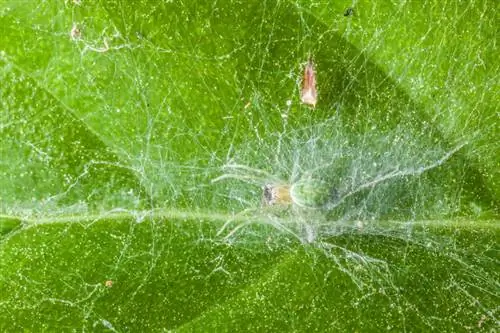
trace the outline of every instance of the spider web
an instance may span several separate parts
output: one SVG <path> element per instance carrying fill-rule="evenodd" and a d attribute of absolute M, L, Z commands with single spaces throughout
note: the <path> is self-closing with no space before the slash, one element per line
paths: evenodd
<path fill-rule="evenodd" d="M 118 237 L 118 255 L 105 270 L 115 275 L 136 259 L 148 268 L 130 294 L 131 299 L 145 291 L 171 242 L 164 232 L 163 218 L 179 220 L 178 230 L 185 220 L 208 220 L 209 227 L 200 226 L 194 238 L 199 244 L 242 248 L 251 251 L 304 251 L 314 278 L 327 280 L 328 273 L 318 268 L 325 260 L 347 277 L 359 291 L 350 303 L 361 307 L 382 294 L 401 314 L 392 321 L 405 329 L 409 308 L 426 328 L 437 328 L 442 322 L 461 323 L 461 318 L 432 318 L 407 296 L 398 278 L 407 268 L 388 255 L 378 255 L 373 243 L 381 239 L 404 259 L 419 248 L 447 259 L 453 266 L 470 274 L 465 287 L 458 281 L 446 286 L 471 301 L 472 324 L 498 326 L 498 279 L 481 266 L 494 265 L 496 260 L 486 254 L 474 259 L 467 258 L 466 245 L 434 228 L 460 217 L 481 217 L 497 210 L 489 190 L 477 180 L 478 174 L 471 161 L 496 144 L 484 143 L 497 125 L 494 121 L 479 131 L 477 124 L 489 123 L 490 117 L 481 118 L 455 91 L 433 105 L 443 113 L 428 110 L 429 98 L 438 88 L 428 86 L 429 77 L 417 76 L 412 62 L 384 62 L 384 53 L 375 65 L 370 55 L 377 51 L 408 8 L 403 3 L 390 10 L 392 17 L 380 15 L 381 8 L 355 2 L 341 6 L 330 3 L 303 5 L 299 2 L 197 5 L 144 2 L 128 10 L 122 2 L 110 2 L 104 15 L 92 15 L 92 11 L 102 11 L 103 5 L 82 1 L 68 1 L 55 5 L 39 4 L 30 11 L 31 18 L 15 23 L 47 43 L 59 41 L 54 58 L 41 67 L 19 67 L 12 52 L 2 52 L 4 82 L 32 80 L 38 90 L 49 91 L 50 98 L 58 101 L 48 110 L 64 109 L 66 116 L 48 116 L 54 124 L 90 131 L 102 150 L 84 157 L 74 169 L 56 170 L 52 151 L 57 130 L 38 142 L 14 133 L 25 117 L 13 112 L 3 119 L 1 130 L 12 136 L 3 145 L 13 151 L 19 144 L 36 163 L 25 166 L 26 154 L 16 156 L 18 171 L 40 168 L 43 181 L 34 184 L 35 193 L 19 191 L 4 202 L 3 214 L 23 218 L 23 226 L 3 238 L 2 245 L 41 224 L 75 220 L 89 230 L 114 217 L 125 216 L 133 221 Z M 21 271 L 22 283 L 29 285 L 35 296 L 12 310 L 34 309 L 46 302 L 75 308 L 85 320 L 84 329 L 128 330 L 106 316 L 97 307 L 107 288 L 76 273 L 70 277 L 79 281 L 68 287 L 82 297 L 47 291 Z M 302 104 L 299 98 L 304 67 L 310 57 L 314 61 L 320 98 L 315 109 Z M 270 183 L 286 184 L 296 189 L 288 207 L 262 207 L 263 187 Z M 212 252 L 207 259 L 212 270 L 197 274 L 206 278 L 222 275 L 237 276 L 228 255 Z M 447 92 L 468 75 L 478 60 L 461 55 L 466 67 L 451 80 Z M 487 2 L 458 8 L 456 15 L 487 15 Z M 151 242 L 136 251 L 134 241 L 146 228 Z M 12 91 L 1 90 L 6 109 L 19 102 L 11 99 Z M 362 25 L 372 17 L 385 17 L 375 30 Z M 23 46 L 25 52 L 36 52 L 43 43 Z M 329 21 L 319 8 L 336 8 Z M 423 68 L 432 66 L 433 58 L 419 57 Z M 479 87 L 486 92 L 499 83 L 492 80 Z M 43 118 L 32 117 L 33 127 L 44 127 Z M 211 317 L 217 310 L 203 309 L 199 318 Z M 56 275 L 66 270 L 48 265 L 45 269 Z M 466 118 L 466 126 L 452 124 L 454 118 Z M 343 16 L 346 7 L 354 7 L 354 16 Z M 75 227 L 70 222 L 61 232 L 70 234 Z M 12 177 L 9 182 L 21 184 L 26 179 Z M 50 12 L 53 17 L 48 26 L 42 24 Z M 326 204 L 316 204 L 317 197 L 327 197 Z M 480 289 L 487 289 L 487 296 L 476 296 Z M 457 102 L 444 110 L 444 103 L 451 100 Z M 243 254 L 235 261 L 244 264 L 247 259 Z M 231 32 L 235 16 L 241 19 Z M 17 7 L 12 2 L 4 14 Z M 90 151 L 94 143 L 81 146 Z M 131 10 L 143 16 L 138 20 Z M 422 40 L 422 51 L 429 41 Z"/>

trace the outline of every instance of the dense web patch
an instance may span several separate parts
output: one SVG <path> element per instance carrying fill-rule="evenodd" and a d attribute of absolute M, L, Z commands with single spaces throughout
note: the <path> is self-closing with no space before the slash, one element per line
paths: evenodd
<path fill-rule="evenodd" d="M 429 232 L 427 226 L 436 227 L 443 220 L 469 215 L 474 208 L 481 213 L 487 206 L 476 194 L 483 189 L 470 189 L 468 157 L 478 155 L 477 141 L 483 139 L 478 129 L 465 127 L 462 132 L 447 137 L 447 123 L 434 121 L 441 118 L 413 101 L 429 91 L 422 77 L 414 77 L 389 63 L 390 73 L 386 75 L 366 56 L 383 44 L 380 35 L 400 20 L 389 17 L 377 31 L 366 31 L 356 21 L 363 12 L 352 4 L 335 13 L 336 19 L 346 20 L 341 26 L 318 20 L 299 2 L 268 4 L 251 11 L 239 28 L 245 31 L 245 24 L 259 26 L 259 33 L 241 37 L 224 35 L 218 43 L 204 41 L 205 28 L 214 39 L 218 34 L 217 21 L 231 15 L 227 8 L 214 8 L 204 23 L 197 16 L 178 41 L 159 43 L 166 31 L 150 29 L 166 5 L 147 1 L 142 29 L 124 15 L 122 21 L 82 14 L 78 10 L 91 10 L 87 1 L 67 1 L 55 11 L 53 32 L 34 23 L 28 27 L 48 40 L 65 41 L 70 47 L 61 47 L 60 64 L 48 63 L 46 71 L 52 73 L 71 67 L 75 77 L 67 78 L 69 87 L 55 86 L 63 80 L 59 75 L 45 77 L 43 70 L 17 69 L 9 52 L 2 52 L 3 75 L 10 80 L 33 80 L 37 89 L 47 91 L 70 116 L 59 121 L 73 127 L 73 120 L 92 133 L 105 149 L 77 163 L 82 164 L 58 177 L 49 157 L 52 132 L 40 147 L 26 138 L 8 140 L 10 146 L 33 147 L 29 156 L 39 163 L 35 167 L 47 168 L 47 189 L 37 201 L 15 200 L 13 205 L 2 207 L 3 213 L 23 218 L 22 227 L 1 239 L 1 245 L 39 224 L 73 220 L 87 230 L 110 218 L 126 216 L 134 221 L 120 237 L 118 255 L 107 268 L 110 275 L 119 274 L 128 261 L 146 262 L 148 270 L 138 277 L 138 287 L 130 292 L 131 299 L 140 294 L 151 279 L 171 240 L 157 236 L 166 220 L 209 220 L 209 231 L 200 226 L 196 238 L 199 243 L 252 249 L 257 245 L 273 250 L 305 251 L 312 270 L 325 258 L 349 278 L 363 294 L 351 302 L 357 306 L 381 293 L 403 313 L 412 308 L 426 326 L 433 328 L 438 320 L 420 312 L 407 297 L 395 276 L 404 273 L 406 268 L 376 254 L 367 243 L 382 239 L 402 257 L 413 255 L 403 244 L 410 244 L 442 257 L 471 274 L 468 286 L 454 285 L 448 287 L 470 299 L 480 318 L 498 324 L 498 310 L 476 298 L 475 291 L 483 287 L 491 291 L 491 299 L 498 299 L 496 277 L 478 271 L 452 236 Z M 23 280 L 46 302 L 76 307 L 94 327 L 120 332 L 120 327 L 93 308 L 113 287 L 112 277 L 104 277 L 101 283 L 88 282 L 83 276 L 73 276 L 84 293 L 80 300 L 45 294 L 35 281 Z M 304 68 L 314 63 L 317 77 L 318 100 L 306 105 L 300 101 Z M 227 268 L 229 257 L 212 252 L 207 259 L 212 269 L 204 278 L 236 275 L 236 269 Z M 151 244 L 137 252 L 132 245 L 142 225 L 150 221 Z M 374 34 L 360 51 L 347 42 L 353 35 Z M 283 189 L 286 202 L 268 205 L 267 191 Z M 116 77 L 116 89 L 103 86 L 100 77 Z M 0 133 L 19 124 L 13 115 L 14 122 L 2 121 Z M 399 87 L 409 81 L 415 86 L 408 94 Z M 494 260 L 485 255 L 474 262 L 494 264 Z M 104 190 L 95 194 L 90 183 L 98 182 Z M 43 127 L 45 123 L 34 116 L 33 125 Z M 346 241 L 350 236 L 362 240 L 354 245 Z M 35 303 L 21 306 L 32 310 L 40 304 Z M 77 59 L 67 60 L 67 54 L 77 54 Z M 404 13 L 403 4 L 393 15 Z M 51 186 L 63 178 L 62 186 Z M 405 323 L 404 313 L 397 320 Z M 76 99 L 64 89 L 72 90 Z M 67 232 L 75 227 L 68 223 Z"/>
<path fill-rule="evenodd" d="M 247 156 L 243 155 L 245 148 L 235 148 L 236 153 L 223 167 L 224 173 L 212 182 L 236 180 L 248 184 L 245 189 L 233 181 L 227 196 L 231 199 L 244 204 L 267 216 L 279 216 L 276 211 L 270 212 L 261 204 L 264 188 L 270 184 L 274 186 L 287 186 L 291 199 L 289 203 L 283 204 L 280 210 L 290 217 L 302 220 L 308 225 L 317 225 L 323 223 L 337 227 L 347 221 L 374 221 L 400 218 L 410 220 L 448 215 L 458 208 L 454 198 L 447 199 L 439 189 L 433 188 L 423 178 L 425 172 L 429 172 L 447 162 L 464 144 L 460 144 L 447 151 L 441 147 L 422 146 L 404 130 L 395 130 L 389 133 L 382 133 L 376 130 L 364 133 L 359 139 L 343 132 L 342 126 L 337 119 L 330 119 L 317 126 L 284 133 L 267 145 L 261 142 L 259 149 L 262 158 L 256 164 L 262 168 L 256 168 L 244 161 Z M 438 205 L 428 199 L 441 195 L 443 201 Z M 249 160 L 255 161 L 252 151 Z"/>

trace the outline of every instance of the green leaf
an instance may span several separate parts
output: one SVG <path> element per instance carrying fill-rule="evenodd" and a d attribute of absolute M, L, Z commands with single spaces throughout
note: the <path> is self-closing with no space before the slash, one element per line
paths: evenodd
<path fill-rule="evenodd" d="M 437 331 L 486 331 L 498 329 L 498 257 L 500 174 L 498 103 L 500 63 L 497 59 L 495 2 L 484 0 L 469 2 L 353 2 L 165 1 L 96 1 L 76 0 L 40 2 L 2 0 L 0 4 L 0 243 L 0 328 L 4 331 L 267 331 Z M 300 95 L 304 66 L 310 61 L 314 66 L 319 98 L 314 108 L 301 103 Z"/>

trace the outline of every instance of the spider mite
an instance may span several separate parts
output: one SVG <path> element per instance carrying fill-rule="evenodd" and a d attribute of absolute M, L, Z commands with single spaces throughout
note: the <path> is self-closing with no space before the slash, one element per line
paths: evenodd
<path fill-rule="evenodd" d="M 315 107 L 317 100 L 316 79 L 313 62 L 310 57 L 304 69 L 304 75 L 302 85 L 301 95 L 301 99 L 302 103 Z"/>
<path fill-rule="evenodd" d="M 344 13 L 345 18 L 346 17 L 354 15 L 354 9 L 352 8 L 347 8 Z"/>
<path fill-rule="evenodd" d="M 79 27 L 75 24 L 74 24 L 70 32 L 70 38 L 73 40 L 77 40 L 81 38 L 81 31 Z"/>
<path fill-rule="evenodd" d="M 262 201 L 264 205 L 269 206 L 276 205 L 285 206 L 291 204 L 292 200 L 290 192 L 290 185 L 281 185 L 266 184 L 263 189 L 263 199 Z"/>

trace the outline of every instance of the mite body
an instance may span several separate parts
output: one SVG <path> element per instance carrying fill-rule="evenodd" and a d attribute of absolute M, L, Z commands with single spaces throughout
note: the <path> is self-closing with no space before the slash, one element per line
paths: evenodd
<path fill-rule="evenodd" d="M 300 181 L 292 185 L 288 184 L 267 184 L 263 187 L 262 206 L 273 206 L 286 207 L 292 205 L 303 208 L 326 209 L 334 208 L 339 199 L 339 195 L 337 189 L 326 182 L 319 180 L 309 180 L 305 181 Z"/>
<path fill-rule="evenodd" d="M 346 9 L 344 13 L 345 18 L 346 17 L 354 15 L 354 9 L 350 7 Z"/>
<path fill-rule="evenodd" d="M 290 192 L 290 185 L 282 185 L 266 184 L 263 189 L 263 204 L 267 206 L 271 206 L 275 205 L 284 206 L 290 205 L 292 202 L 292 198 Z"/>
<path fill-rule="evenodd" d="M 311 59 L 309 59 L 304 69 L 304 75 L 302 85 L 301 95 L 301 99 L 302 103 L 315 107 L 317 101 L 316 78 L 315 74 L 314 65 Z"/>

